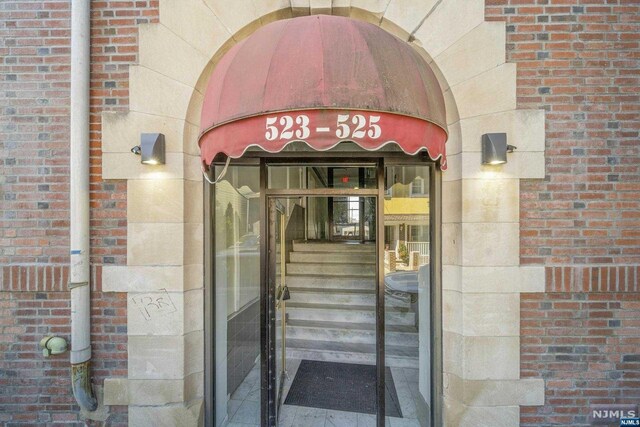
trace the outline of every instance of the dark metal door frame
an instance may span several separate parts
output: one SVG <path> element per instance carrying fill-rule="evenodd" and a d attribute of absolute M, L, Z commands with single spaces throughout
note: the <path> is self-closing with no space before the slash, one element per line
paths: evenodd
<path fill-rule="evenodd" d="M 362 201 L 364 197 L 376 198 L 376 287 L 376 329 L 377 405 L 377 423 L 379 427 L 385 427 L 385 386 L 384 329 L 384 265 L 382 261 L 384 253 L 384 242 L 379 238 L 384 235 L 383 205 L 384 201 L 384 158 L 377 158 L 376 165 L 378 189 L 308 189 L 296 190 L 267 188 L 267 164 L 263 159 L 260 164 L 261 190 L 261 208 L 266 216 L 261 216 L 267 220 L 261 222 L 261 230 L 266 238 L 261 240 L 261 272 L 261 295 L 266 296 L 261 302 L 261 359 L 262 363 L 261 412 L 261 426 L 266 427 L 276 426 L 277 409 L 276 370 L 275 338 L 277 334 L 275 320 L 275 287 L 272 278 L 275 268 L 270 261 L 270 253 L 275 250 L 275 218 L 271 218 L 271 199 L 312 196 L 323 197 L 346 196 L 359 197 Z M 323 163 L 332 163 L 330 159 L 323 159 Z M 362 163 L 371 164 L 371 159 Z"/>

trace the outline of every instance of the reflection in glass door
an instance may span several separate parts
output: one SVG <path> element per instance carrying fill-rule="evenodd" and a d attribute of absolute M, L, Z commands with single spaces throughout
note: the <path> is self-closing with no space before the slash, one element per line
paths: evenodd
<path fill-rule="evenodd" d="M 385 232 L 384 273 L 385 315 L 385 365 L 391 370 L 397 399 L 393 404 L 397 405 L 395 417 L 387 417 L 385 425 L 392 426 L 401 423 L 408 426 L 428 426 L 431 418 L 432 357 L 431 342 L 431 301 L 432 297 L 431 276 L 430 196 L 429 187 L 430 168 L 426 165 L 416 166 L 387 166 L 385 173 L 384 228 Z"/>

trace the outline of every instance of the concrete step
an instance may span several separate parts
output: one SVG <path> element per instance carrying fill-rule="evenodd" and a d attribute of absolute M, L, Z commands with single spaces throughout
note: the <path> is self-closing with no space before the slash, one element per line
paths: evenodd
<path fill-rule="evenodd" d="M 315 288 L 293 287 L 289 286 L 291 297 L 290 302 L 337 304 L 358 305 L 375 305 L 376 297 L 375 290 L 371 289 L 351 289 Z"/>
<path fill-rule="evenodd" d="M 376 344 L 376 338 L 375 323 L 366 324 L 299 320 L 290 320 L 287 324 L 287 339 L 296 339 L 320 341 L 372 344 Z M 392 325 L 386 327 L 385 334 L 385 341 L 387 345 L 418 347 L 418 336 L 416 328 L 412 326 L 402 325 Z"/>
<path fill-rule="evenodd" d="M 372 243 L 364 243 L 366 244 L 356 243 L 313 242 L 307 241 L 294 241 L 293 246 L 293 252 L 325 252 L 329 253 L 344 252 L 355 253 L 353 252 L 366 253 L 375 253 L 376 245 Z"/>
<path fill-rule="evenodd" d="M 296 302 L 320 304 L 364 305 L 373 306 L 376 304 L 376 294 L 375 289 L 347 289 L 327 288 L 296 287 L 288 285 L 291 296 L 290 302 Z M 385 307 L 400 308 L 409 309 L 411 303 L 388 297 L 386 297 Z"/>
<path fill-rule="evenodd" d="M 375 306 L 359 305 L 317 304 L 293 302 L 289 302 L 286 307 L 290 320 L 298 320 L 330 321 L 339 322 L 374 323 L 376 318 L 376 313 Z M 404 308 L 386 307 L 385 312 L 386 325 L 415 325 L 415 313 L 411 312 Z"/>
<path fill-rule="evenodd" d="M 302 359 L 340 362 L 347 363 L 357 363 L 374 365 L 376 361 L 375 344 L 368 344 L 332 342 L 292 339 L 287 339 L 287 357 Z M 395 346 L 387 345 L 385 348 L 385 365 L 392 367 L 399 367 L 416 368 L 418 361 L 418 349 L 411 347 Z"/>
<path fill-rule="evenodd" d="M 318 289 L 325 288 L 364 289 L 368 289 L 372 290 L 376 288 L 375 277 L 367 276 L 334 276 L 328 277 L 321 274 L 319 275 L 296 275 L 288 274 L 286 278 L 287 284 L 289 287 L 300 288 L 314 288 Z"/>
<path fill-rule="evenodd" d="M 375 277 L 375 265 L 361 264 L 354 263 L 334 264 L 312 263 L 287 263 L 287 274 L 299 274 L 333 276 L 356 276 Z"/>
<path fill-rule="evenodd" d="M 375 253 L 353 252 L 339 252 L 335 253 L 317 252 L 290 252 L 290 261 L 293 263 L 332 263 L 336 264 L 349 263 L 370 264 L 375 265 L 376 261 Z"/>

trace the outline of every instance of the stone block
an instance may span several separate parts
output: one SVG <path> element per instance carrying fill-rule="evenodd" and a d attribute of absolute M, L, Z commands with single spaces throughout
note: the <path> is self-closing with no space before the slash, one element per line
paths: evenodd
<path fill-rule="evenodd" d="M 458 111 L 460 119 L 500 112 L 516 109 L 516 64 L 506 63 L 485 72 L 451 87 Z M 463 130 L 463 148 L 465 135 Z"/>
<path fill-rule="evenodd" d="M 144 265 L 148 266 L 161 265 L 171 265 L 178 266 L 183 264 L 184 256 L 184 224 L 158 223 L 128 223 L 127 260 L 128 265 Z"/>
<path fill-rule="evenodd" d="M 463 337 L 459 334 L 443 330 L 443 371 L 446 373 L 453 374 L 461 377 L 463 374 Z"/>
<path fill-rule="evenodd" d="M 201 114 L 203 106 L 204 100 L 204 88 L 203 91 L 196 91 L 192 92 L 191 96 L 186 113 L 185 120 L 189 123 L 199 128 L 201 121 Z M 192 144 L 198 145 L 196 140 L 194 141 L 185 141 L 185 145 Z M 199 156 L 199 150 L 194 156 Z"/>
<path fill-rule="evenodd" d="M 162 289 L 160 290 L 141 292 L 130 292 L 127 296 L 127 332 L 129 337 L 137 335 L 151 335 L 155 336 L 164 335 L 179 335 L 185 333 L 185 294 L 182 292 L 169 292 Z"/>
<path fill-rule="evenodd" d="M 481 152 L 466 152 L 462 154 L 462 159 L 461 166 L 463 178 L 474 179 L 507 179 L 511 178 L 526 179 L 542 179 L 545 175 L 545 159 L 544 152 L 518 152 L 507 154 L 507 163 L 500 165 L 481 165 Z"/>
<path fill-rule="evenodd" d="M 458 292 L 462 292 L 462 274 L 461 267 L 457 265 L 442 265 L 442 286 L 443 290 L 449 290 Z"/>
<path fill-rule="evenodd" d="M 248 25 L 255 21 L 259 20 L 258 12 L 254 1 L 250 0 L 234 0 L 232 8 L 227 0 L 203 0 L 213 12 L 219 20 L 230 33 L 234 35 L 242 30 Z"/>
<path fill-rule="evenodd" d="M 401 33 L 405 35 L 404 39 L 407 40 L 409 35 L 416 30 L 422 21 L 437 3 L 437 0 L 390 0 L 387 6 L 381 23 L 381 27 L 390 32 L 397 35 Z"/>
<path fill-rule="evenodd" d="M 470 380 L 464 381 L 463 401 L 466 405 L 473 406 L 511 406 L 515 405 L 530 406 L 539 406 L 544 404 L 544 380 L 536 378 L 527 378 L 516 380 Z"/>
<path fill-rule="evenodd" d="M 459 422 L 461 427 L 469 425 L 487 427 L 515 427 L 519 425 L 520 419 L 520 412 L 518 406 L 503 406 L 481 407 L 470 407 L 466 406 L 461 416 Z"/>
<path fill-rule="evenodd" d="M 457 375 L 449 373 L 443 373 L 443 394 L 445 398 L 453 399 L 462 401 L 463 396 L 463 380 Z"/>
<path fill-rule="evenodd" d="M 128 379 L 124 378 L 105 378 L 103 385 L 103 401 L 105 405 L 129 405 Z"/>
<path fill-rule="evenodd" d="M 202 399 L 204 396 L 204 372 L 197 372 L 186 376 L 184 383 L 184 391 L 185 401 L 191 401 L 195 399 Z"/>
<path fill-rule="evenodd" d="M 202 0 L 160 0 L 160 22 L 169 28 L 184 40 L 207 57 L 210 58 L 220 49 L 231 36 L 229 31 L 215 15 L 211 9 Z M 235 10 L 237 8 L 229 8 Z"/>
<path fill-rule="evenodd" d="M 184 173 L 183 154 L 167 152 L 165 158 L 167 164 L 161 165 L 145 165 L 140 163 L 140 157 L 133 154 L 130 151 L 125 153 L 102 153 L 102 177 L 104 180 L 117 179 L 182 179 Z"/>
<path fill-rule="evenodd" d="M 185 348 L 183 335 L 177 335 L 173 336 L 128 336 L 128 375 L 129 379 L 184 379 L 184 354 Z"/>
<path fill-rule="evenodd" d="M 127 185 L 127 220 L 129 223 L 142 222 L 153 223 L 157 222 L 168 223 L 180 223 L 184 222 L 184 181 L 180 180 L 128 180 Z"/>
<path fill-rule="evenodd" d="M 184 401 L 183 380 L 133 380 L 117 378 L 108 378 L 104 380 L 105 398 L 105 405 L 163 405 L 180 402 Z"/>
<path fill-rule="evenodd" d="M 185 375 L 190 375 L 204 371 L 204 335 L 202 330 L 191 332 L 185 335 L 184 340 L 185 364 Z"/>
<path fill-rule="evenodd" d="M 443 91 L 443 96 L 445 103 L 446 113 L 446 117 L 447 125 L 451 125 L 459 121 L 461 116 L 457 104 L 457 99 L 451 87 Z"/>
<path fill-rule="evenodd" d="M 184 154 L 184 176 L 185 180 L 197 182 L 202 183 L 204 179 L 202 169 L 202 161 L 200 155 L 190 155 Z"/>
<path fill-rule="evenodd" d="M 128 113 L 102 112 L 102 149 L 103 153 L 108 153 L 113 152 L 131 154 L 131 148 L 140 144 L 141 133 L 148 132 L 155 132 L 164 134 L 165 138 L 165 146 L 166 152 L 181 152 L 183 149 L 183 131 L 185 124 L 184 120 L 130 111 Z M 141 160 L 137 157 L 138 164 Z"/>
<path fill-rule="evenodd" d="M 520 273 L 521 267 L 515 266 L 488 266 L 484 267 L 470 266 L 466 266 L 461 269 L 462 279 L 461 277 L 462 289 L 465 293 L 516 293 L 520 292 Z"/>
<path fill-rule="evenodd" d="M 519 265 L 519 223 L 515 222 L 513 223 L 462 223 L 462 266 L 515 266 Z M 443 226 L 443 239 L 444 237 L 444 224 Z"/>
<path fill-rule="evenodd" d="M 139 26 L 140 47 L 139 52 L 139 64 L 194 88 L 211 56 L 202 53 L 164 25 L 155 23 L 153 24 L 143 24 Z"/>
<path fill-rule="evenodd" d="M 184 264 L 202 264 L 204 260 L 203 249 L 203 239 L 204 237 L 203 224 L 193 223 L 184 223 Z"/>
<path fill-rule="evenodd" d="M 436 63 L 451 86 L 458 84 L 486 71 L 505 63 L 506 39 L 505 22 L 483 22 L 470 31 L 440 54 L 434 58 Z"/>
<path fill-rule="evenodd" d="M 189 265 L 184 265 L 184 290 L 197 289 L 204 287 L 204 269 L 203 264 L 193 264 Z"/>
<path fill-rule="evenodd" d="M 448 156 L 460 153 L 462 150 L 462 133 L 461 128 L 459 120 L 458 122 L 448 125 L 448 138 L 446 144 L 447 154 Z"/>
<path fill-rule="evenodd" d="M 260 18 L 263 25 L 274 20 L 291 18 L 291 0 L 262 0 L 255 2 L 256 13 Z"/>
<path fill-rule="evenodd" d="M 464 362 L 463 373 L 462 377 L 466 380 L 507 379 L 519 379 L 520 371 L 520 337 L 463 337 L 464 345 L 464 350 L 463 354 Z"/>
<path fill-rule="evenodd" d="M 332 8 L 332 0 L 309 0 L 310 13 L 311 15 L 318 14 L 331 14 Z"/>
<path fill-rule="evenodd" d="M 462 183 L 461 179 L 456 181 L 442 181 L 442 223 L 457 223 L 461 222 L 462 216 Z"/>
<path fill-rule="evenodd" d="M 458 223 L 442 223 L 442 263 L 446 265 L 460 265 L 462 258 L 462 226 Z"/>
<path fill-rule="evenodd" d="M 484 21 L 484 0 L 446 0 L 438 3 L 415 33 L 415 38 L 419 40 L 430 55 L 434 57 L 441 53 L 474 28 L 479 25 Z"/>
<path fill-rule="evenodd" d="M 102 283 L 103 291 L 108 292 L 137 292 L 156 291 L 160 289 L 165 289 L 168 291 L 175 291 L 182 290 L 185 272 L 182 266 L 156 266 L 152 267 L 138 266 L 103 266 L 102 275 Z"/>
<path fill-rule="evenodd" d="M 204 421 L 204 407 L 202 399 L 189 404 L 190 405 L 179 404 L 168 406 L 130 406 L 128 416 L 129 425 L 139 427 L 171 427 L 175 426 L 186 427 L 199 427 L 203 425 Z"/>
<path fill-rule="evenodd" d="M 203 181 L 184 181 L 184 222 L 191 223 L 202 224 L 204 219 L 204 208 L 203 204 L 204 198 Z"/>
<path fill-rule="evenodd" d="M 462 307 L 463 295 L 459 292 L 448 290 L 442 290 L 443 329 L 454 333 L 461 334 L 463 330 L 463 311 Z"/>
<path fill-rule="evenodd" d="M 517 146 L 516 153 L 535 152 L 543 152 L 545 148 L 545 110 L 510 110 L 491 114 L 463 119 L 460 123 L 462 134 L 462 149 L 466 152 L 480 152 L 482 135 L 488 133 L 502 132 L 507 134 L 507 143 Z M 508 160 L 511 161 L 511 153 Z"/>
<path fill-rule="evenodd" d="M 147 68 L 140 66 L 132 66 L 129 68 L 130 96 L 130 110 L 134 111 L 179 119 L 184 119 L 187 115 L 187 110 L 194 90 L 192 87 Z"/>
<path fill-rule="evenodd" d="M 521 292 L 545 292 L 545 270 L 544 266 L 520 266 L 520 288 Z"/>
<path fill-rule="evenodd" d="M 351 0 L 349 5 L 353 8 L 357 8 L 361 9 L 365 11 L 369 11 L 374 14 L 383 14 L 385 11 L 390 0 Z"/>
<path fill-rule="evenodd" d="M 181 146 L 185 154 L 196 156 L 200 156 L 200 149 L 198 144 L 198 140 L 200 133 L 199 127 L 194 124 L 189 122 L 184 122 L 184 137 Z"/>
<path fill-rule="evenodd" d="M 204 309 L 204 289 L 188 290 L 184 294 L 184 322 L 185 328 L 184 332 L 187 333 L 204 329 L 204 321 L 203 317 Z"/>
<path fill-rule="evenodd" d="M 483 222 L 518 222 L 520 217 L 519 206 L 519 179 L 462 179 L 462 221 L 466 223 Z"/>
<path fill-rule="evenodd" d="M 310 0 L 291 0 L 291 8 L 293 17 L 306 16 L 310 15 Z"/>
<path fill-rule="evenodd" d="M 462 303 L 463 335 L 468 336 L 520 336 L 520 295 L 516 293 L 498 294 L 500 293 L 481 293 L 477 294 L 469 293 L 464 293 L 462 296 Z M 456 302 L 460 306 L 460 299 Z"/>

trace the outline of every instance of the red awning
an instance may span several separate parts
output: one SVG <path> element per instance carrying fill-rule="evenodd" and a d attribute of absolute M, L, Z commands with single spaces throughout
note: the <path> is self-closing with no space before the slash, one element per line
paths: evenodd
<path fill-rule="evenodd" d="M 374 25 L 338 16 L 316 15 L 273 22 L 259 29 L 251 36 L 235 45 L 220 61 L 212 73 L 204 98 L 199 141 L 203 163 L 210 164 L 219 153 L 237 159 L 250 147 L 258 147 L 268 152 L 279 152 L 291 141 L 303 141 L 315 150 L 328 150 L 343 141 L 351 141 L 368 150 L 374 150 L 394 142 L 410 155 L 424 150 L 446 170 L 445 142 L 447 138 L 444 99 L 436 77 L 423 58 L 406 43 Z"/>

